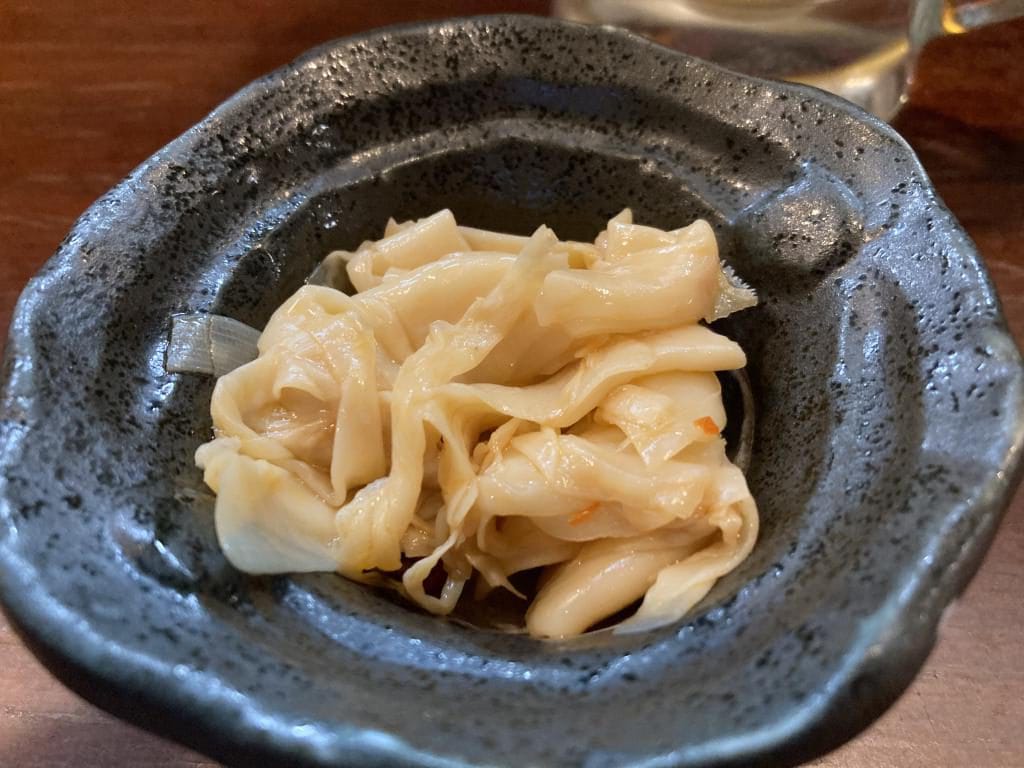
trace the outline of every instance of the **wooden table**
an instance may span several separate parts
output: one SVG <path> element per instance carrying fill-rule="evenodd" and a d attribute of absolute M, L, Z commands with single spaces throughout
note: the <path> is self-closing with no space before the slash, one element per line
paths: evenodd
<path fill-rule="evenodd" d="M 52 253 L 79 213 L 136 165 L 242 85 L 326 39 L 397 21 L 508 10 L 545 13 L 547 2 L 384 0 L 366 3 L 320 0 L 147 3 L 124 0 L 7 0 L 0 5 L 0 330 L 5 336 L 11 310 L 24 283 Z M 1024 767 L 1024 494 L 1017 495 L 982 569 L 943 628 L 937 648 L 912 687 L 884 717 L 855 741 L 813 764 L 822 768 L 942 766 Z M 946 202 L 977 243 L 997 285 L 1018 343 L 1024 340 L 1024 20 L 933 42 L 925 53 L 910 104 L 895 124 L 915 148 Z M 64 689 L 33 659 L 0 616 L 0 766 L 213 766 L 211 761 L 108 717 Z"/>

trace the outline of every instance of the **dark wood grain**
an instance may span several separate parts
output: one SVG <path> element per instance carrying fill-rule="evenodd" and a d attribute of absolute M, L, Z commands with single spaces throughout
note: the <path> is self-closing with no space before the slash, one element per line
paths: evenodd
<path fill-rule="evenodd" d="M 82 0 L 0 1 L 0 333 L 4 335 L 17 294 L 88 205 L 147 156 L 187 128 L 238 87 L 326 39 L 393 22 L 503 10 L 546 12 L 547 2 L 380 0 L 372 3 L 311 0 L 276 2 L 231 0 L 154 3 Z M 1024 766 L 1024 546 L 1024 496 L 1017 495 L 983 567 L 943 627 L 937 647 L 918 679 L 893 709 L 857 740 L 813 764 L 822 768 L 945 766 Z M 934 42 L 926 49 L 909 106 L 895 123 L 917 151 L 945 200 L 977 243 L 994 278 L 1018 342 L 1024 339 L 1024 22 L 1013 22 Z M 62 688 L 41 668 L 0 617 L 0 766 L 213 766 L 209 760 L 108 717 Z"/>

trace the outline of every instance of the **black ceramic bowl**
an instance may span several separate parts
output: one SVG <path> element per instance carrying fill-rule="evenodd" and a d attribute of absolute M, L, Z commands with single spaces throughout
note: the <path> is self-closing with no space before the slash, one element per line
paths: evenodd
<path fill-rule="evenodd" d="M 844 102 L 808 88 L 749 80 L 623 33 L 523 17 L 492 17 L 386 30 L 329 44 L 248 87 L 143 165 L 89 210 L 22 296 L 10 333 L 3 394 L 0 595 L 15 627 L 60 679 L 106 709 L 230 763 L 330 765 L 741 765 L 794 763 L 835 746 L 871 721 L 904 689 L 932 647 L 941 614 L 976 569 L 1015 482 L 1021 435 L 1021 362 L 974 248 L 939 200 L 909 148 L 891 129 Z M 727 328 L 747 349 L 759 413 L 750 479 L 764 527 L 754 554 L 682 624 L 639 636 L 602 635 L 562 644 L 475 630 L 417 612 L 331 574 L 253 579 L 230 568 L 217 548 L 210 499 L 192 462 L 193 450 L 210 435 L 210 378 L 166 374 L 163 363 L 170 317 L 184 311 L 215 311 L 260 327 L 327 251 L 379 235 L 386 216 L 415 217 L 449 205 L 464 223 L 526 232 L 547 221 L 564 237 L 591 238 L 607 217 L 629 204 L 642 222 L 673 228 L 702 215 L 714 222 L 725 257 L 764 299 Z"/>

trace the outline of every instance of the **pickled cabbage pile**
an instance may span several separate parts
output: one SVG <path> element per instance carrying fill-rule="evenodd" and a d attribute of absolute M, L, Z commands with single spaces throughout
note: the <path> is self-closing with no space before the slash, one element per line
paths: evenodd
<path fill-rule="evenodd" d="M 738 345 L 702 324 L 756 304 L 755 294 L 722 269 L 712 228 L 703 220 L 670 232 L 634 224 L 628 209 L 612 219 L 593 244 L 559 240 L 547 226 L 526 237 L 462 227 L 447 209 L 417 222 L 388 223 L 383 239 L 328 256 L 321 272 L 350 279 L 354 295 L 327 286 L 305 285 L 275 312 L 259 339 L 257 358 L 218 379 L 211 402 L 215 436 L 195 456 L 216 496 L 216 531 L 225 555 L 235 567 L 254 574 L 335 571 L 357 581 L 394 587 L 428 612 L 449 615 L 460 600 L 478 600 L 503 589 L 523 599 L 526 631 L 538 637 L 564 638 L 580 634 L 640 601 L 616 631 L 637 630 L 677 621 L 749 554 L 757 534 L 759 516 L 741 471 L 728 460 L 721 431 L 727 422 L 716 372 L 742 368 L 746 357 Z M 526 596 L 514 583 L 517 574 L 542 568 L 535 593 Z"/>

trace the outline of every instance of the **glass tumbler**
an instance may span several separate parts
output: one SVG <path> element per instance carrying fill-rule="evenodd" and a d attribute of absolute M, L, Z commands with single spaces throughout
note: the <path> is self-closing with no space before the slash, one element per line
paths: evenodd
<path fill-rule="evenodd" d="M 958 4 L 944 0 L 553 0 L 552 14 L 573 21 L 616 25 L 636 31 L 666 45 L 744 73 L 762 77 L 806 83 L 838 94 L 886 120 L 891 119 L 905 100 L 918 54 L 925 43 L 938 35 L 959 33 L 986 24 L 1024 15 L 1024 0 L 995 0 Z"/>

